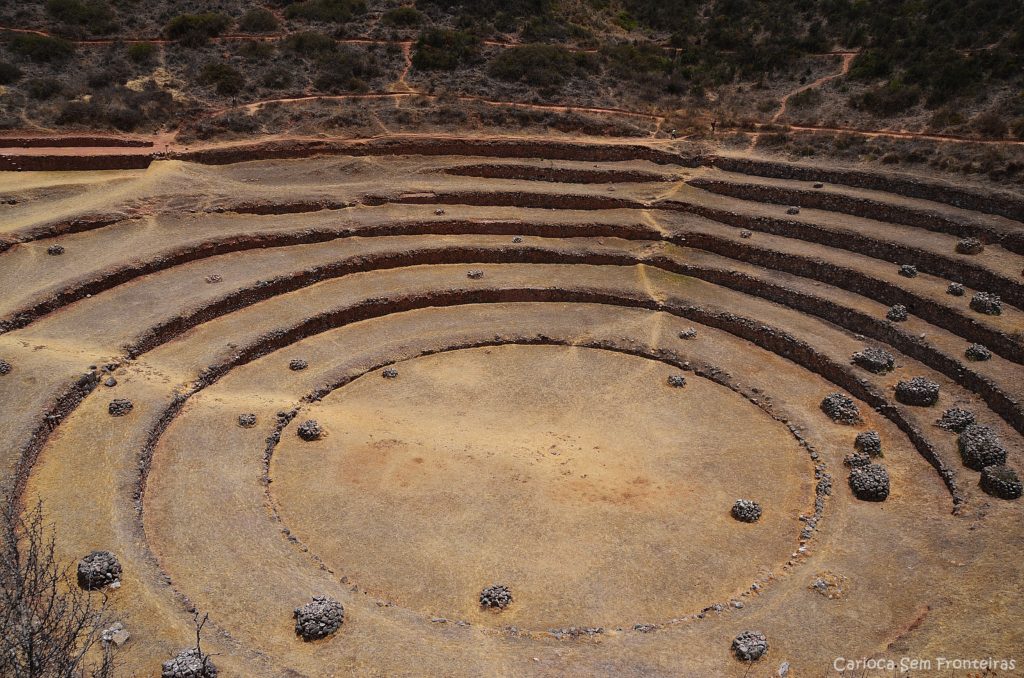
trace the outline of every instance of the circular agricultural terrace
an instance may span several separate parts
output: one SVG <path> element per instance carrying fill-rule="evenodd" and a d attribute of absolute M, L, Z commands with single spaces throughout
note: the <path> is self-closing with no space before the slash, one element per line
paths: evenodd
<path fill-rule="evenodd" d="M 57 526 L 57 553 L 105 595 L 131 637 L 118 656 L 137 675 L 192 670 L 193 611 L 210 614 L 203 645 L 223 676 L 335 675 L 749 675 L 823 673 L 836 657 L 1009 656 L 1020 647 L 1021 434 L 1024 429 L 1024 204 L 927 179 L 690 153 L 684 145 L 423 140 L 218 150 L 108 172 L 5 174 L 0 257 L 0 381 L 3 478 L 27 503 L 40 499 Z"/>

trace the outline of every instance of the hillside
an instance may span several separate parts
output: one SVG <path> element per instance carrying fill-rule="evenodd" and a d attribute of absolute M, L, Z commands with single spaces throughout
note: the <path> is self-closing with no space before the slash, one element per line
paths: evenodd
<path fill-rule="evenodd" d="M 548 130 L 619 136 L 716 136 L 720 141 L 801 155 L 825 154 L 987 173 L 995 180 L 1019 181 L 1022 159 L 1005 149 L 950 153 L 949 149 L 903 148 L 891 142 L 865 145 L 857 132 L 891 131 L 975 140 L 1024 139 L 1024 5 L 993 0 L 897 2 L 839 0 L 758 2 L 751 0 L 513 0 L 509 2 L 313 0 L 259 4 L 233 0 L 203 3 L 168 0 L 32 0 L 0 8 L 0 129 L 45 131 L 90 130 L 139 133 L 174 130 L 184 140 L 267 134 L 321 134 L 356 137 L 394 131 L 463 129 Z M 791 134 L 818 130 L 809 144 Z"/>

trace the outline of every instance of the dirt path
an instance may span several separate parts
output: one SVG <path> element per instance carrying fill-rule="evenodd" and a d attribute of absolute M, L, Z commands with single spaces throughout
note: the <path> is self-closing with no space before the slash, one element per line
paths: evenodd
<path fill-rule="evenodd" d="M 1006 139 L 984 139 L 934 133 L 921 133 L 899 130 L 864 130 L 855 128 L 800 125 L 787 125 L 788 131 L 829 133 L 838 134 L 850 134 L 870 138 L 882 137 L 908 139 L 940 142 L 1019 146 L 1024 145 L 1024 140 Z M 752 132 L 749 134 L 760 134 L 760 132 Z"/>
<path fill-rule="evenodd" d="M 412 43 L 402 43 L 402 50 L 405 61 L 405 66 L 399 78 L 393 87 L 396 93 L 411 93 L 415 92 L 414 88 L 408 83 L 407 78 L 412 66 Z"/>
<path fill-rule="evenodd" d="M 162 157 L 167 154 L 244 145 L 251 143 L 237 140 L 210 143 L 188 144 L 179 142 L 175 131 L 157 133 L 151 137 L 129 136 L 113 140 L 109 146 L 74 145 L 74 138 L 81 134 L 19 134 L 18 138 L 29 137 L 52 140 L 52 146 L 41 143 L 32 146 L 6 145 L 0 136 L 0 158 L 16 164 L 19 157 L 43 156 L 48 157 L 61 156 L 71 158 L 100 157 Z M 877 137 L 921 140 L 942 143 L 968 143 L 990 145 L 1024 146 L 1024 140 L 987 140 L 932 134 L 921 134 L 913 132 L 803 126 L 791 126 L 788 130 L 798 132 L 836 134 L 851 134 L 869 138 Z M 567 112 L 575 111 L 602 114 L 629 115 L 654 121 L 662 126 L 666 116 L 621 110 L 495 101 L 472 97 L 459 97 L 463 101 L 473 101 L 495 106 L 508 106 L 528 109 Z M 279 100 L 284 103 L 330 99 L 392 99 L 397 103 L 408 97 L 423 96 L 414 92 L 389 93 L 327 97 L 314 96 Z M 442 139 L 451 136 L 432 132 L 396 132 L 389 130 L 381 124 L 381 133 L 364 139 L 423 137 Z M 281 142 L 325 141 L 330 139 L 304 135 L 283 134 L 267 136 L 258 140 Z M 724 131 L 747 135 L 752 140 L 748 150 L 753 150 L 764 131 L 754 130 L 728 129 Z M 481 140 L 499 140 L 519 137 L 512 135 L 481 134 L 476 137 Z M 605 138 L 604 143 L 636 143 L 636 138 Z M 667 143 L 686 140 L 686 136 L 675 139 L 659 139 L 655 136 L 647 138 L 648 142 Z M 264 101 L 241 107 L 255 109 L 273 102 Z M 127 142 L 152 141 L 152 145 L 123 145 Z"/>
<path fill-rule="evenodd" d="M 839 72 L 824 76 L 793 91 L 785 95 L 780 102 L 780 107 L 770 120 L 773 123 L 777 122 L 787 111 L 789 101 L 792 97 L 802 93 L 819 87 L 835 79 L 845 76 L 849 71 L 852 61 L 858 52 L 847 52 L 841 54 L 841 66 Z"/>
<path fill-rule="evenodd" d="M 381 99 L 414 96 L 439 99 L 439 95 L 423 94 L 412 91 L 406 92 L 386 92 L 334 95 L 313 95 L 298 97 L 286 97 L 263 100 L 217 110 L 205 114 L 209 117 L 233 111 L 242 111 L 251 114 L 270 104 L 288 104 L 315 101 L 338 101 L 368 99 Z M 474 102 L 495 106 L 506 106 L 534 110 L 543 110 L 567 113 L 572 112 L 579 112 L 599 114 L 632 116 L 662 122 L 666 116 L 656 114 L 609 107 L 594 107 L 545 104 L 495 100 L 473 95 L 462 95 L 453 98 L 459 101 Z M 398 82 L 405 81 L 403 76 Z"/>

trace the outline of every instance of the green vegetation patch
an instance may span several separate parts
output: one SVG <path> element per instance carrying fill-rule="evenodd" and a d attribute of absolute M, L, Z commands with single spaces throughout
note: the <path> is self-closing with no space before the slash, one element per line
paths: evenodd
<path fill-rule="evenodd" d="M 384 25 L 392 27 L 404 28 L 418 26 L 423 23 L 425 17 L 422 12 L 411 6 L 404 6 L 386 11 L 382 16 L 381 21 Z"/>
<path fill-rule="evenodd" d="M 215 87 L 218 94 L 231 96 L 239 93 L 245 85 L 245 78 L 241 72 L 228 64 L 219 62 L 205 64 L 199 76 L 199 82 L 204 85 Z"/>
<path fill-rule="evenodd" d="M 673 62 L 670 52 L 666 50 L 660 45 L 653 43 L 616 43 L 602 46 L 600 53 L 608 65 L 610 72 L 615 76 L 621 78 L 633 77 L 638 73 L 670 73 L 673 69 Z"/>
<path fill-rule="evenodd" d="M 413 64 L 418 70 L 450 70 L 477 62 L 480 54 L 480 40 L 470 32 L 437 28 L 432 28 L 422 31 L 415 45 Z"/>
<path fill-rule="evenodd" d="M 90 32 L 96 34 L 107 34 L 115 31 L 118 27 L 113 11 L 105 0 L 47 0 L 46 5 L 47 13 L 58 21 L 66 24 L 84 27 Z"/>
<path fill-rule="evenodd" d="M 56 121 L 59 125 L 84 125 L 101 128 L 111 128 L 123 131 L 132 131 L 146 124 L 157 125 L 172 119 L 178 112 L 176 103 L 170 93 L 154 88 L 148 88 L 140 92 L 118 86 L 94 93 L 88 101 L 79 100 L 70 102 L 63 107 Z"/>
<path fill-rule="evenodd" d="M 25 88 L 26 92 L 30 98 L 38 100 L 46 100 L 52 98 L 61 92 L 63 87 L 60 81 L 55 78 L 46 77 L 48 78 L 36 78 L 29 80 L 25 83 Z"/>
<path fill-rule="evenodd" d="M 268 33 L 276 31 L 279 27 L 279 22 L 272 12 L 264 8 L 252 8 L 246 12 L 239 20 L 239 29 L 244 32 L 251 33 Z"/>
<path fill-rule="evenodd" d="M 230 26 L 231 22 L 230 18 L 223 14 L 214 12 L 205 12 L 198 14 L 182 14 L 172 19 L 165 28 L 165 35 L 172 40 L 176 40 L 189 45 L 198 45 L 205 44 L 209 38 L 218 36 Z"/>
<path fill-rule="evenodd" d="M 531 44 L 505 49 L 488 64 L 488 71 L 491 76 L 509 82 L 521 81 L 540 87 L 557 87 L 562 85 L 569 79 L 598 71 L 597 60 L 590 54 L 570 50 L 562 46 L 545 44 Z"/>
<path fill-rule="evenodd" d="M 265 41 L 246 41 L 238 47 L 238 54 L 248 61 L 253 62 L 265 61 L 272 57 L 275 52 L 275 44 Z"/>
<path fill-rule="evenodd" d="M 285 11 L 286 18 L 331 23 L 344 23 L 349 21 L 356 15 L 366 13 L 367 5 L 364 0 L 306 0 L 295 4 L 289 5 Z"/>
<path fill-rule="evenodd" d="M 886 83 L 868 90 L 862 94 L 851 98 L 851 104 L 856 108 L 864 110 L 881 117 L 889 117 L 903 112 L 918 104 L 921 98 L 921 89 L 915 85 L 908 85 L 898 78 L 894 78 Z"/>
<path fill-rule="evenodd" d="M 10 41 L 9 48 L 14 53 L 38 63 L 50 63 L 67 61 L 74 53 L 74 47 L 72 43 L 64 39 L 34 34 L 19 34 Z"/>
<path fill-rule="evenodd" d="M 0 61 L 0 85 L 9 85 L 19 80 L 22 76 L 22 71 L 15 65 L 8 62 Z"/>
<path fill-rule="evenodd" d="M 323 56 L 317 60 L 318 74 L 313 84 L 318 91 L 329 93 L 352 92 L 366 91 L 368 87 L 366 80 L 379 74 L 380 70 L 377 64 L 363 53 L 348 47 L 342 47 L 329 54 Z"/>
<path fill-rule="evenodd" d="M 127 49 L 127 55 L 130 60 L 138 64 L 149 64 L 153 62 L 159 51 L 159 46 L 153 43 L 145 42 L 130 44 Z"/>
<path fill-rule="evenodd" d="M 282 43 L 285 49 L 302 56 L 314 57 L 334 51 L 337 45 L 335 39 L 325 34 L 313 31 L 305 31 L 287 36 Z"/>

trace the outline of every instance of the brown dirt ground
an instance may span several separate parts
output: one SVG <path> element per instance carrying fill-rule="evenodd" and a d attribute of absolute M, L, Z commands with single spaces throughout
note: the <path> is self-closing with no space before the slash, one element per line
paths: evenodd
<path fill-rule="evenodd" d="M 954 254 L 956 235 L 818 209 L 787 217 L 786 206 L 723 196 L 685 183 L 697 177 L 799 190 L 804 182 L 631 160 L 610 162 L 445 156 L 337 157 L 210 166 L 163 160 L 142 171 L 0 173 L 5 251 L 0 252 L 0 321 L 15 323 L 0 335 L 0 356 L 15 368 L 0 379 L 0 472 L 7 486 L 25 450 L 38 451 L 23 496 L 43 499 L 58 528 L 58 554 L 70 563 L 95 547 L 116 551 L 126 571 L 111 604 L 133 637 L 119 655 L 128 675 L 155 675 L 160 662 L 189 644 L 192 607 L 211 613 L 206 645 L 225 676 L 462 675 L 769 676 L 787 661 L 794 676 L 829 675 L 834 657 L 1024 657 L 1019 584 L 1020 501 L 998 501 L 978 489 L 978 474 L 961 466 L 955 436 L 932 425 L 945 407 L 966 406 L 996 430 L 1020 471 L 1023 310 L 1006 299 L 1002 316 L 981 316 L 944 290 L 970 266 L 1015 294 L 1024 256 L 994 244 L 973 258 Z M 857 431 L 879 430 L 892 489 L 884 504 L 856 501 L 843 463 Z M 822 189 L 1009 234 L 1024 227 L 1010 219 L 886 192 L 831 185 Z M 294 635 L 291 609 L 322 593 L 343 601 L 348 616 L 338 635 L 305 644 Z M 48 435 L 39 425 L 84 370 L 112 361 L 117 384 L 87 394 Z M 910 249 L 938 264 L 912 280 L 900 277 L 895 262 L 857 250 L 856 241 Z M 896 381 L 921 374 L 941 384 L 940 403 L 927 409 L 898 405 L 892 395 Z M 854 392 L 865 422 L 853 427 L 834 424 L 817 408 L 824 394 Z M 730 657 L 731 639 L 744 629 L 763 629 L 771 644 L 767 658 L 749 667 Z M 848 364 L 853 351 L 880 343 L 896 355 L 896 371 L 878 377 Z M 496 582 L 509 584 L 516 600 L 502 613 L 478 608 L 479 589 Z M 760 500 L 766 513 L 754 526 L 731 520 L 728 507 L 740 496 Z M 966 362 L 962 350 L 980 335 L 1003 342 L 988 363 Z M 647 181 L 579 183 L 551 180 L 584 172 L 636 173 Z M 919 307 L 904 324 L 882 321 L 892 294 L 905 295 Z M 317 418 L 328 433 L 318 442 L 302 443 L 294 429 L 306 418 Z M 843 596 L 830 599 L 810 587 L 819 574 L 847 582 Z M 450 171 L 483 165 L 522 176 L 513 180 L 454 175 Z M 816 474 L 830 474 L 833 488 L 815 517 Z M 105 408 L 115 396 L 136 403 L 127 417 L 111 418 Z M 111 220 L 75 234 L 67 223 L 98 214 Z M 276 414 L 296 411 L 275 445 Z M 258 415 L 254 429 L 235 423 L 247 411 Z M 688 378 L 681 390 L 665 383 L 676 372 Z M 310 362 L 303 372 L 287 369 L 293 357 Z M 757 218 L 793 221 L 779 231 Z M 383 380 L 381 370 L 393 364 L 400 377 Z M 275 204 L 288 214 L 251 213 Z M 924 454 L 949 473 L 946 483 Z"/>

